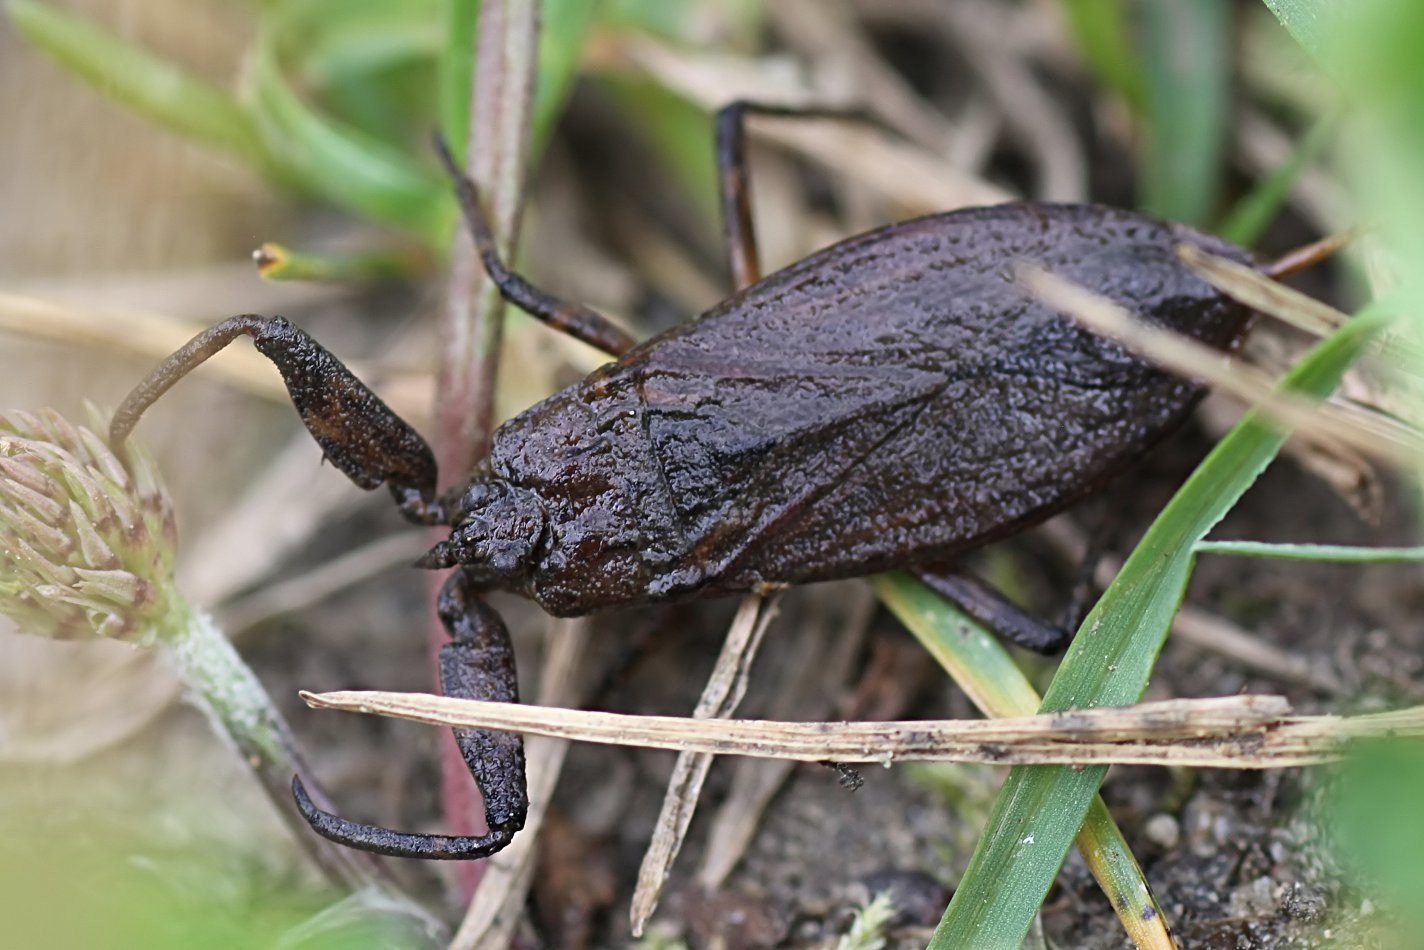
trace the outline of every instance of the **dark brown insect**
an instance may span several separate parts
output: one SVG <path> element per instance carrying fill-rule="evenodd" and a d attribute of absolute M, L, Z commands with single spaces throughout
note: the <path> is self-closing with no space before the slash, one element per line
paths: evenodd
<path fill-rule="evenodd" d="M 1098 206 L 1011 204 L 931 216 L 863 233 L 757 281 L 741 145 L 743 103 L 719 115 L 719 152 L 734 273 L 746 287 L 700 317 L 637 346 L 594 312 L 551 298 L 503 268 L 472 186 L 447 159 L 486 270 L 511 302 L 619 358 L 507 422 L 495 434 L 492 451 L 467 484 L 439 495 L 435 462 L 425 442 L 326 350 L 281 317 L 235 316 L 190 342 L 136 389 L 115 416 L 110 441 L 121 444 L 144 409 L 176 380 L 239 335 L 249 335 L 282 372 L 297 410 L 329 459 L 365 489 L 386 483 L 409 519 L 453 529 L 421 562 L 425 567 L 457 567 L 438 602 L 452 639 L 442 655 L 442 682 L 450 695 L 514 701 L 517 697 L 508 633 L 481 596 L 494 588 L 522 593 L 558 615 L 939 564 L 1040 521 L 1108 481 L 1182 421 L 1203 390 L 1159 370 L 1034 301 L 1013 279 L 1016 261 L 1033 261 L 1161 325 L 1227 350 L 1244 334 L 1249 314 L 1182 265 L 1174 249 L 1183 242 L 1243 262 L 1244 251 L 1182 226 Z M 522 825 L 526 806 L 521 742 L 516 736 L 479 730 L 456 730 L 465 758 L 485 797 L 490 833 L 476 838 L 405 834 L 347 821 L 317 809 L 297 782 L 296 799 L 313 828 L 335 841 L 388 854 L 437 858 L 480 857 L 501 849 Z M 1042 649 L 1058 645 L 1039 628 L 1020 635 Z M 975 602 L 982 591 L 959 588 L 956 596 Z"/>

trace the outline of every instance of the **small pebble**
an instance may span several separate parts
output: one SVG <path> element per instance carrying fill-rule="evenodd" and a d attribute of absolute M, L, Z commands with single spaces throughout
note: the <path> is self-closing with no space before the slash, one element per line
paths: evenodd
<path fill-rule="evenodd" d="M 1180 840 L 1181 832 L 1179 823 L 1174 816 L 1164 813 L 1157 813 L 1148 818 L 1143 827 L 1143 835 L 1151 842 L 1164 850 L 1169 851 L 1175 849 Z"/>

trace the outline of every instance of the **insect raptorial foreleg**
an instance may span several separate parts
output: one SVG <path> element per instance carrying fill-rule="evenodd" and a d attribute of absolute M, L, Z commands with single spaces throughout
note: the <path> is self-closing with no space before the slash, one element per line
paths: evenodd
<path fill-rule="evenodd" d="M 284 318 L 247 314 L 232 317 L 201 333 L 169 357 L 127 396 L 112 418 L 109 443 L 118 451 L 145 410 L 181 378 L 240 336 L 251 336 L 256 347 L 280 370 L 293 403 L 326 458 L 359 486 L 369 490 L 386 483 L 405 515 L 420 524 L 444 523 L 446 506 L 436 497 L 437 471 L 434 456 L 424 439 L 324 347 Z"/>
<path fill-rule="evenodd" d="M 486 603 L 469 570 L 461 569 L 445 583 L 438 601 L 438 612 L 453 641 L 441 650 L 440 665 L 443 693 L 453 697 L 514 703 L 519 701 L 514 652 L 506 627 L 496 611 Z M 490 834 L 504 834 L 507 838 L 524 826 L 528 804 L 522 736 L 515 733 L 473 729 L 454 729 L 454 735 L 466 763 L 481 790 Z"/>
<path fill-rule="evenodd" d="M 1019 607 L 986 582 L 962 570 L 941 565 L 915 568 L 913 572 L 923 583 L 958 607 L 971 617 L 1005 639 L 1027 649 L 1046 654 L 1055 653 L 1065 647 L 1073 634 L 1069 631 L 1046 623 Z"/>
<path fill-rule="evenodd" d="M 484 797 L 488 833 L 476 837 L 402 833 L 337 817 L 314 806 L 297 779 L 293 787 L 300 811 L 316 832 L 338 843 L 391 856 L 436 859 L 465 859 L 485 857 L 502 849 L 524 825 L 528 806 L 522 738 L 516 734 L 474 729 L 453 730 L 463 756 Z M 480 585 L 463 568 L 452 575 L 440 592 L 438 612 L 453 641 L 441 650 L 440 664 L 443 693 L 453 697 L 509 702 L 518 702 L 513 649 L 506 628 L 496 612 L 482 600 Z"/>
<path fill-rule="evenodd" d="M 530 315 L 575 338 L 616 357 L 633 348 L 636 340 L 603 315 L 584 305 L 565 301 L 535 287 L 522 277 L 508 270 L 500 256 L 494 236 L 475 184 L 458 166 L 443 139 L 438 136 L 434 142 L 440 158 L 455 185 L 457 198 L 472 238 L 487 273 L 505 299 Z"/>

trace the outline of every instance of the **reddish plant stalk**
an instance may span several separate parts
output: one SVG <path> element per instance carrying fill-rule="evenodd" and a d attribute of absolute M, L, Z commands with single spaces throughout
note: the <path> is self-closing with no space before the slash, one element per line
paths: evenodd
<path fill-rule="evenodd" d="M 477 29 L 467 170 L 482 190 L 496 236 L 506 256 L 515 243 L 526 177 L 530 113 L 537 60 L 538 4 L 507 0 L 485 0 L 480 9 Z M 446 483 L 462 481 L 487 452 L 494 425 L 494 399 L 503 322 L 503 302 L 480 266 L 469 237 L 461 227 L 452 248 L 449 288 L 439 335 L 439 361 L 436 394 L 436 455 Z M 463 836 L 484 832 L 483 803 L 450 733 L 444 732 L 441 741 L 441 793 L 447 833 Z M 434 610 L 435 596 L 446 574 L 430 576 L 427 625 L 432 664 L 448 637 Z M 457 885 L 467 901 L 482 876 L 483 862 L 462 862 L 457 868 Z"/>

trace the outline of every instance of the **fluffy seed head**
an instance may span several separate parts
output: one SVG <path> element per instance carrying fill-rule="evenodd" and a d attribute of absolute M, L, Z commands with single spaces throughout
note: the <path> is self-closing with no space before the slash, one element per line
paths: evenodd
<path fill-rule="evenodd" d="M 13 411 L 0 413 L 0 612 L 14 620 L 23 631 L 58 639 L 115 638 L 144 643 L 173 628 L 183 602 L 172 583 L 176 535 L 171 502 L 149 457 L 130 445 L 122 463 L 93 430 L 73 424 L 52 409 L 35 414 Z M 91 408 L 92 425 L 101 432 L 106 427 Z"/>

